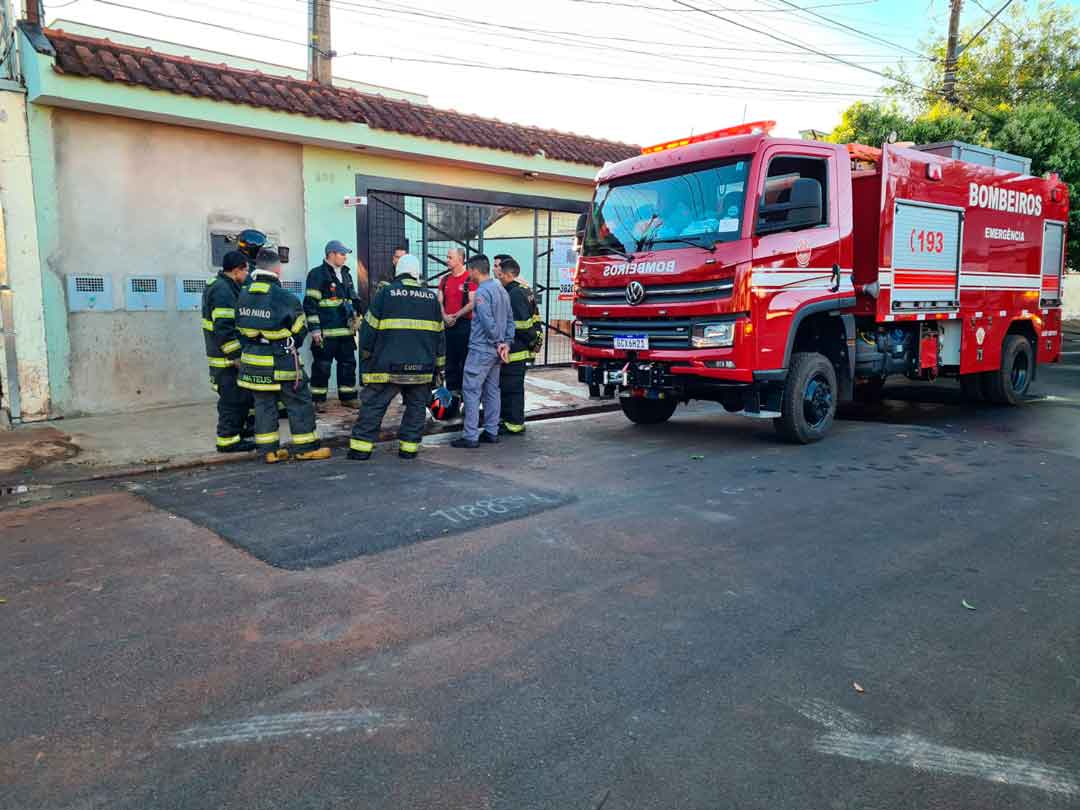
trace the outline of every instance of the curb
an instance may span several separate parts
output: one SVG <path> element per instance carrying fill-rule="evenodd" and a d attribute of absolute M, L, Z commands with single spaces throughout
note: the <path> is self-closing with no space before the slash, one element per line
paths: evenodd
<path fill-rule="evenodd" d="M 23 483 L 30 487 L 71 485 L 137 477 L 159 473 L 177 471 L 250 461 L 255 458 L 255 454 L 244 453 L 226 454 L 215 453 L 199 457 L 193 457 L 171 461 L 167 460 L 160 464 L 143 464 L 109 468 L 84 474 L 74 473 L 69 477 L 59 473 L 54 477 L 44 474 L 36 483 L 31 475 Z M 618 401 L 585 405 L 580 407 L 546 411 L 526 417 L 526 422 L 536 422 L 615 411 L 619 409 Z M 424 435 L 431 436 L 461 431 L 461 422 L 448 423 L 435 423 L 434 429 L 427 430 Z M 348 447 L 349 434 L 337 434 L 321 440 L 322 445 L 334 448 Z M 383 429 L 376 444 L 383 444 L 396 440 L 396 431 Z"/>

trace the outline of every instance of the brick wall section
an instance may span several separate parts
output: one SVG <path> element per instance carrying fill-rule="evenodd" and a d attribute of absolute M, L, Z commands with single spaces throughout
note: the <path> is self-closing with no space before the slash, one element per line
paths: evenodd
<path fill-rule="evenodd" d="M 158 90 L 337 121 L 363 123 L 375 129 L 528 155 L 542 151 L 550 159 L 599 166 L 608 161 L 615 162 L 640 154 L 636 146 L 550 130 L 513 124 L 359 92 L 348 88 L 325 87 L 305 80 L 275 76 L 141 49 L 52 29 L 45 32 L 56 50 L 54 69 L 59 73 L 147 87 Z"/>

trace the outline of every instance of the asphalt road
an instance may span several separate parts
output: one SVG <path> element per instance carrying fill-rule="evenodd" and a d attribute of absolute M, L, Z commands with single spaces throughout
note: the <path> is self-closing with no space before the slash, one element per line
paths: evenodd
<path fill-rule="evenodd" d="M 699 407 L 683 410 L 666 426 L 640 429 L 614 414 L 533 425 L 526 438 L 473 452 L 429 446 L 409 483 L 389 448 L 365 466 L 338 460 L 311 468 L 310 506 L 282 511 L 251 509 L 251 501 L 297 492 L 296 474 L 257 466 L 187 473 L 0 512 L 0 807 L 33 810 L 100 808 L 505 808 L 634 809 L 1080 808 L 1080 342 L 1069 342 L 1065 365 L 1040 371 L 1035 400 L 1016 410 L 964 405 L 950 384 L 893 388 L 882 410 L 848 414 L 826 442 L 805 448 L 780 444 L 767 426 Z M 457 494 L 437 500 L 447 533 L 428 527 L 398 546 L 303 570 L 273 567 L 234 545 L 282 536 L 282 520 L 305 543 L 335 508 L 360 537 L 379 534 L 441 485 Z M 200 525 L 209 503 L 249 499 L 228 541 Z M 567 502 L 523 517 L 496 511 L 535 491 L 562 493 Z M 162 490 L 189 493 L 171 511 L 157 507 Z M 356 499 L 321 497 L 354 481 Z M 248 489 L 229 488 L 238 468 L 250 472 Z"/>

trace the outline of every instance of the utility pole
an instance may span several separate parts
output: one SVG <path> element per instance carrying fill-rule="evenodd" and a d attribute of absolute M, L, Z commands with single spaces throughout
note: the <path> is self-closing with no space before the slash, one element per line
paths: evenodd
<path fill-rule="evenodd" d="M 309 0 L 309 17 L 308 21 L 309 49 L 308 79 L 322 85 L 332 85 L 332 72 L 331 59 L 335 54 L 331 49 L 331 19 L 330 0 Z"/>
<path fill-rule="evenodd" d="M 956 91 L 956 71 L 959 54 L 959 25 L 963 0 L 950 0 L 951 5 L 943 88 L 943 94 L 946 100 L 952 104 L 958 103 L 958 97 Z"/>

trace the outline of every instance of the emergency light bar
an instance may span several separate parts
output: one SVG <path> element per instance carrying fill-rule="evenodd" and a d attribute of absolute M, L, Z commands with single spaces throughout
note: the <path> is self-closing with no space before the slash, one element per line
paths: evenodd
<path fill-rule="evenodd" d="M 642 154 L 651 154 L 706 141 L 739 135 L 744 135 L 770 132 L 776 125 L 775 121 L 764 120 L 741 124 L 719 130 L 642 148 Z"/>

